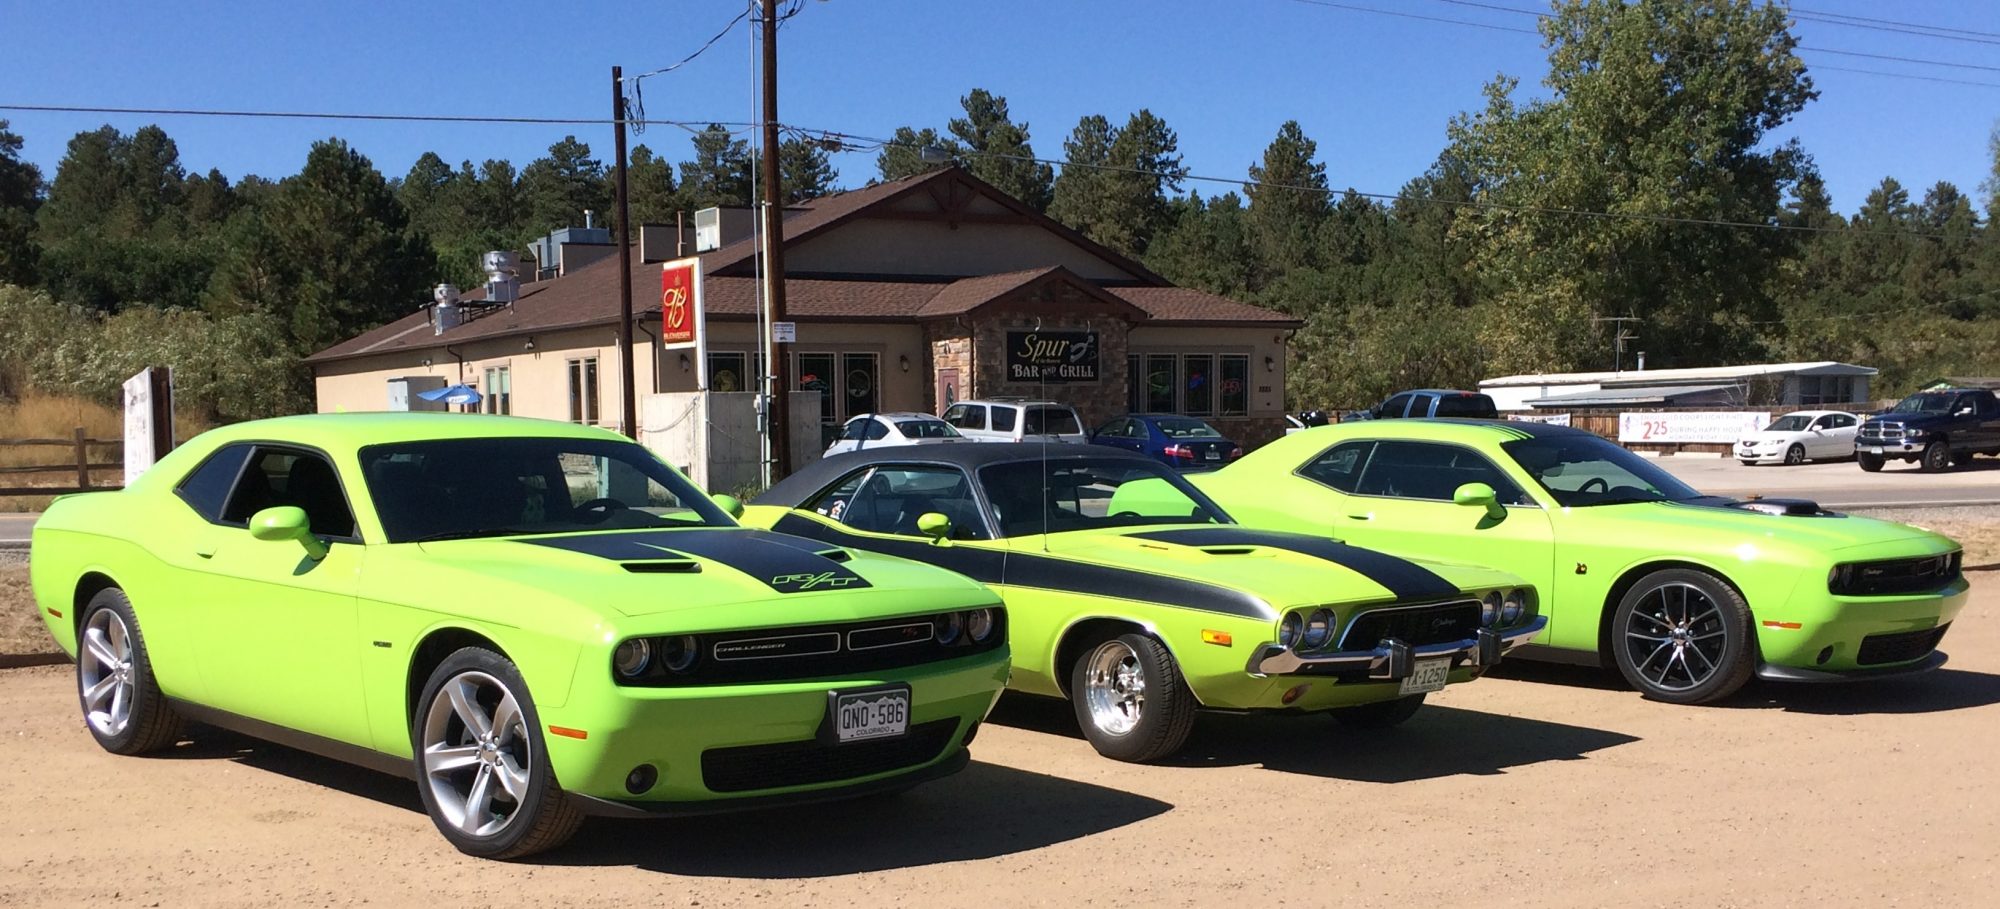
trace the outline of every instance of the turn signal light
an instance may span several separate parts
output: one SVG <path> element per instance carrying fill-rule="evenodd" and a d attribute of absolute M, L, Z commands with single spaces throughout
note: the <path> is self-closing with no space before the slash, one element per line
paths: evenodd
<path fill-rule="evenodd" d="M 1203 642 L 1227 647 L 1233 645 L 1233 636 L 1228 632 L 1209 629 L 1203 629 L 1200 634 Z"/>

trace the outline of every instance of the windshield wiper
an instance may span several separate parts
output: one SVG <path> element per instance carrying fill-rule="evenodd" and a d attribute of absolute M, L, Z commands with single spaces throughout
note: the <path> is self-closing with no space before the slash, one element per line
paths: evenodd
<path fill-rule="evenodd" d="M 440 532 L 417 537 L 407 541 L 417 543 L 496 536 L 531 534 L 537 532 L 523 528 L 499 527 L 449 531 Z"/>

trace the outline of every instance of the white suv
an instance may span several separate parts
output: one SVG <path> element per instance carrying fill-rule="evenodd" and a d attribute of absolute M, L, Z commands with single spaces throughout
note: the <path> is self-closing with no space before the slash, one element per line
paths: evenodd
<path fill-rule="evenodd" d="M 964 436 L 980 442 L 1032 441 L 1051 441 L 1084 444 L 1089 440 L 1076 411 L 1067 405 L 1054 402 L 1009 398 L 993 398 L 958 402 L 948 406 L 942 418 Z"/>

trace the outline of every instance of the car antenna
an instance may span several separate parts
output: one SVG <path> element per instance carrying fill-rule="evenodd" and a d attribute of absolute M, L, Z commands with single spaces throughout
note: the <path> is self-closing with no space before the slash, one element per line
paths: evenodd
<path fill-rule="evenodd" d="M 1049 512 L 1052 497 L 1048 484 L 1048 455 L 1047 412 L 1045 408 L 1044 413 L 1044 431 L 1041 435 L 1041 492 L 1039 496 L 1042 521 L 1041 545 L 1044 553 L 1048 552 Z M 1046 390 L 1046 374 L 1042 365 L 1035 364 L 1039 397 L 1046 400 L 1049 396 Z M 1030 412 L 1030 408 L 1024 407 L 1021 416 L 1024 430 Z M 1039 334 L 1043 322 L 1039 316 L 1035 320 L 1034 333 Z"/>

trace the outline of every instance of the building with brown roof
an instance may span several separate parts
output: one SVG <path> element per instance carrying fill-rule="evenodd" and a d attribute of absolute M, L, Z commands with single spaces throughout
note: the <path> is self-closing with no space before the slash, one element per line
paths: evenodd
<path fill-rule="evenodd" d="M 1285 315 L 1172 283 L 954 167 L 817 199 L 787 210 L 783 224 L 789 320 L 797 324 L 791 375 L 800 388 L 822 392 L 821 424 L 830 432 L 852 415 L 876 411 L 942 411 L 952 400 L 1023 395 L 1069 402 L 1091 426 L 1128 411 L 1200 415 L 1240 440 L 1261 441 L 1281 433 L 1286 340 L 1299 323 Z M 619 277 L 616 256 L 580 255 L 556 277 L 522 284 L 512 305 L 480 306 L 480 293 L 466 294 L 465 320 L 439 329 L 426 309 L 310 356 L 320 410 L 377 410 L 388 406 L 390 380 L 423 376 L 472 386 L 486 395 L 481 410 L 617 426 Z M 717 248 L 700 252 L 706 322 L 705 370 L 686 352 L 661 347 L 660 262 L 678 255 L 677 237 L 644 231 L 634 257 L 635 361 L 640 393 L 695 391 L 703 375 L 709 391 L 751 391 L 758 371 L 758 255 L 744 219 L 735 219 L 738 236 L 723 235 Z M 1068 364 L 1035 361 L 1034 341 L 1070 341 Z"/>

